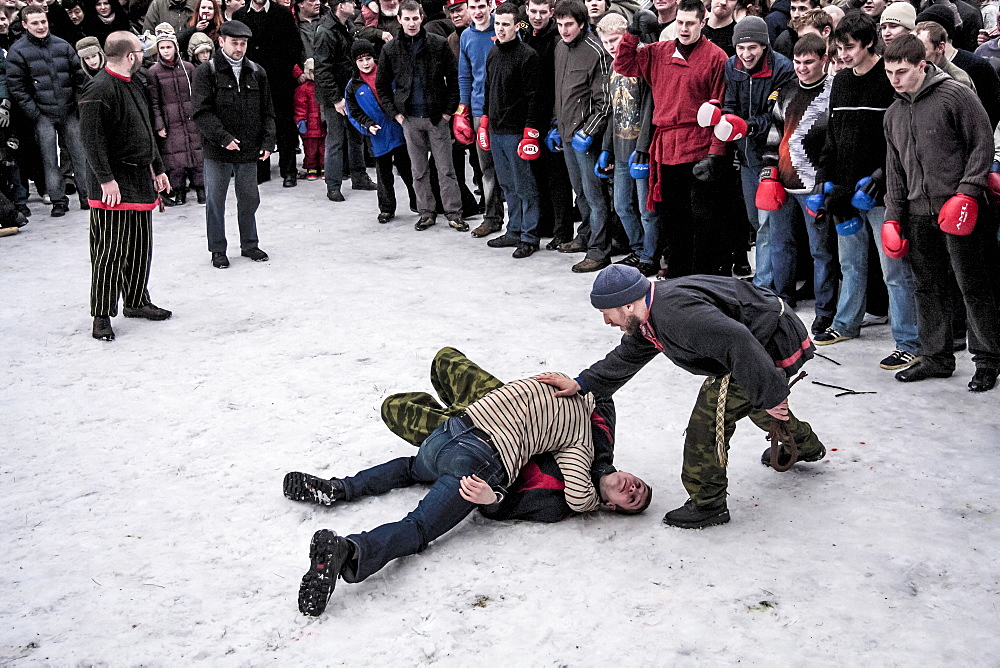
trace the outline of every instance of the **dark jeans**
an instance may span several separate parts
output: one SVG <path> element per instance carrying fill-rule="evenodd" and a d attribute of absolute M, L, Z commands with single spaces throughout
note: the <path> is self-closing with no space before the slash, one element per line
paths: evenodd
<path fill-rule="evenodd" d="M 703 182 L 694 177 L 692 170 L 694 162 L 676 165 L 662 165 L 660 175 L 661 199 L 659 206 L 661 243 L 667 247 L 667 276 L 672 278 L 696 274 L 730 275 L 723 268 L 732 253 L 726 241 L 729 237 L 724 220 L 718 214 L 723 195 L 716 184 Z"/>
<path fill-rule="evenodd" d="M 391 151 L 376 158 L 377 195 L 379 211 L 385 213 L 395 214 L 397 206 L 394 183 L 393 169 L 394 165 L 408 192 L 410 206 L 415 207 L 416 202 L 409 156 L 405 145 L 401 145 Z"/>
<path fill-rule="evenodd" d="M 539 241 L 536 230 L 538 225 L 539 211 L 538 203 L 539 193 L 528 161 L 521 159 L 517 152 L 522 135 L 498 134 L 491 134 L 492 157 L 497 179 L 501 186 L 507 202 L 508 220 L 506 235 L 514 240 L 537 246 Z"/>
<path fill-rule="evenodd" d="M 539 201 L 539 215 L 538 236 L 543 237 L 551 236 L 565 241 L 572 240 L 574 219 L 573 202 L 573 194 L 564 157 L 559 153 L 553 153 L 544 148 L 540 152 L 540 157 L 530 163 L 539 191 L 546 193 L 546 197 L 541 197 Z"/>
<path fill-rule="evenodd" d="M 352 177 L 366 173 L 364 158 L 364 139 L 347 120 L 346 117 L 337 112 L 335 107 L 326 105 L 323 109 L 323 115 L 327 122 L 327 131 L 325 149 L 325 181 L 328 189 L 340 188 L 343 181 L 344 149 L 346 144 L 347 149 L 349 170 Z"/>
<path fill-rule="evenodd" d="M 53 204 L 59 202 L 68 203 L 68 199 L 65 195 L 65 181 L 58 163 L 58 145 L 57 136 L 64 137 L 77 177 L 77 186 L 81 202 L 87 199 L 85 155 L 81 139 L 79 121 L 75 114 L 63 119 L 53 119 L 42 114 L 36 122 L 35 133 L 42 159 L 45 174 L 46 190 Z"/>
<path fill-rule="evenodd" d="M 587 258 L 601 262 L 610 259 L 611 244 L 609 232 L 609 204 L 602 181 L 593 171 L 597 160 L 596 150 L 593 146 L 587 153 L 580 153 L 571 148 L 567 142 L 563 153 L 570 181 L 577 198 L 577 204 L 583 221 L 577 233 L 577 238 L 587 246 Z"/>
<path fill-rule="evenodd" d="M 363 496 L 375 495 L 419 483 L 433 483 L 429 491 L 414 510 L 400 521 L 382 525 L 370 531 L 346 537 L 357 546 L 357 562 L 347 565 L 342 574 L 346 582 L 361 582 L 396 558 L 421 552 L 431 542 L 453 528 L 474 509 L 475 505 L 463 499 L 459 493 L 460 477 L 475 474 L 493 487 L 507 484 L 507 475 L 495 449 L 470 432 L 470 428 L 457 418 L 450 418 L 423 442 L 417 456 L 398 458 L 343 479 L 347 501 Z"/>
<path fill-rule="evenodd" d="M 955 359 L 953 351 L 952 306 L 953 295 L 948 274 L 953 271 L 966 306 L 969 349 L 976 367 L 1000 368 L 1000 292 L 996 273 L 997 259 L 996 222 L 985 204 L 981 203 L 979 220 L 972 234 L 965 236 L 950 235 L 939 230 L 936 217 L 911 216 L 905 229 L 910 242 L 910 251 L 907 257 L 914 273 L 918 332 L 923 357 L 942 367 L 954 369 Z"/>
<path fill-rule="evenodd" d="M 235 175 L 235 186 L 238 222 L 242 251 L 258 247 L 255 213 L 260 200 L 257 182 L 257 163 L 234 163 L 218 162 L 205 157 L 203 174 L 206 197 L 206 215 L 208 246 L 210 252 L 227 252 L 227 241 L 225 233 L 225 220 L 226 198 L 230 181 Z"/>

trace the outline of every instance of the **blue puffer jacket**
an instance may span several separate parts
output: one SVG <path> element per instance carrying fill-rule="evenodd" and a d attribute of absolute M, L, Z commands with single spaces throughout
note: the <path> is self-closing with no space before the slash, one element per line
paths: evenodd
<path fill-rule="evenodd" d="M 5 72 L 11 96 L 32 121 L 36 121 L 43 114 L 49 118 L 61 119 L 76 113 L 78 93 L 83 83 L 83 74 L 75 49 L 67 42 L 50 34 L 42 40 L 26 33 L 13 44 L 8 53 Z"/>
<path fill-rule="evenodd" d="M 726 86 L 723 113 L 734 114 L 744 119 L 748 125 L 748 132 L 746 137 L 735 142 L 741 164 L 759 161 L 765 150 L 767 137 L 772 122 L 771 115 L 777 97 L 776 91 L 795 78 L 794 67 L 789 59 L 768 49 L 764 56 L 762 65 L 752 74 L 743 69 L 742 63 L 737 56 L 729 57 L 724 70 Z"/>
<path fill-rule="evenodd" d="M 370 87 L 356 76 L 348 82 L 345 95 L 348 119 L 355 128 L 371 141 L 372 156 L 380 157 L 405 144 L 402 126 L 394 120 L 387 117 Z M 376 124 L 382 128 L 376 135 L 371 135 L 367 128 Z"/>

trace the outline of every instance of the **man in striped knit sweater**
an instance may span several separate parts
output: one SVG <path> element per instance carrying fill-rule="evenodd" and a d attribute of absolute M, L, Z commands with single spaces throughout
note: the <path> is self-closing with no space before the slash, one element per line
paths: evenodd
<path fill-rule="evenodd" d="M 556 397 L 556 389 L 533 378 L 510 382 L 469 405 L 462 414 L 449 418 L 424 441 L 416 457 L 401 457 L 343 479 L 331 479 L 326 498 L 316 499 L 326 506 L 338 500 L 347 501 L 425 482 L 433 485 L 418 506 L 401 521 L 384 524 L 372 530 L 343 537 L 328 530 L 316 531 L 310 545 L 311 566 L 300 584 L 298 602 L 301 613 L 315 617 L 324 611 L 339 577 L 353 583 L 363 581 L 396 558 L 421 552 L 433 540 L 455 527 L 478 505 L 490 506 L 534 455 L 551 452 L 564 478 L 566 503 L 575 512 L 589 512 L 602 506 L 625 513 L 642 512 L 648 505 L 652 491 L 641 479 L 620 470 L 593 479 L 594 445 L 590 418 L 595 406 L 594 397 L 581 395 L 568 400 Z"/>

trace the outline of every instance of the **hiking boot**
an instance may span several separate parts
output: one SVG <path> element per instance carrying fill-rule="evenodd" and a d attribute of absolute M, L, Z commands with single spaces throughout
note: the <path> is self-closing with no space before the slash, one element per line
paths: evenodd
<path fill-rule="evenodd" d="M 826 451 L 825 446 L 821 446 L 819 452 L 807 457 L 800 453 L 796 462 L 814 462 L 822 460 L 826 455 Z M 788 452 L 786 444 L 781 443 L 778 458 L 778 466 L 786 467 L 791 458 L 791 454 Z M 761 458 L 761 463 L 767 467 L 771 467 L 771 448 L 770 446 L 763 451 Z"/>
<path fill-rule="evenodd" d="M 432 216 L 426 215 L 422 215 L 415 224 L 414 228 L 418 231 L 423 231 L 436 224 L 436 219 Z"/>
<path fill-rule="evenodd" d="M 244 250 L 241 251 L 241 256 L 249 258 L 255 262 L 265 262 L 269 260 L 269 256 L 265 252 L 260 249 L 255 247 Z"/>
<path fill-rule="evenodd" d="M 109 316 L 94 316 L 92 335 L 94 339 L 108 341 L 115 341 L 115 335 L 111 325 L 111 320 Z"/>
<path fill-rule="evenodd" d="M 67 203 L 59 201 L 54 203 L 50 213 L 51 217 L 60 217 L 65 216 L 68 211 L 68 207 Z"/>
<path fill-rule="evenodd" d="M 907 368 L 917 363 L 920 358 L 908 352 L 897 349 L 880 362 L 880 368 L 888 370 L 897 370 Z"/>
<path fill-rule="evenodd" d="M 314 534 L 310 546 L 310 568 L 302 578 L 298 595 L 298 605 L 300 613 L 310 616 L 317 616 L 323 613 L 334 590 L 337 579 L 346 563 L 354 557 L 354 547 L 351 542 L 329 530 L 320 530 Z"/>
<path fill-rule="evenodd" d="M 142 318 L 154 321 L 160 321 L 168 319 L 172 316 L 172 312 L 168 310 L 160 308 L 151 303 L 138 307 L 123 307 L 123 315 L 127 318 Z"/>
<path fill-rule="evenodd" d="M 817 316 L 814 320 L 811 326 L 811 332 L 814 336 L 829 330 L 833 323 L 833 317 L 829 316 Z"/>
<path fill-rule="evenodd" d="M 394 213 L 383 212 L 378 215 L 377 219 L 380 224 L 384 224 L 387 223 L 394 218 Z"/>
<path fill-rule="evenodd" d="M 827 328 L 826 330 L 814 336 L 813 340 L 815 344 L 820 346 L 827 345 L 831 345 L 840 342 L 853 339 L 853 337 L 844 336 L 837 331 L 831 328 Z"/>
<path fill-rule="evenodd" d="M 604 268 L 610 264 L 609 260 L 600 261 L 589 258 L 586 258 L 573 266 L 571 270 L 575 273 L 587 273 L 597 271 Z"/>
<path fill-rule="evenodd" d="M 529 257 L 537 251 L 538 247 L 539 246 L 521 241 L 513 252 L 512 257 L 516 259 L 521 259 Z"/>
<path fill-rule="evenodd" d="M 560 244 L 557 248 L 558 252 L 565 253 L 573 253 L 586 252 L 587 248 L 585 243 L 579 239 L 573 239 L 573 240 Z"/>
<path fill-rule="evenodd" d="M 460 232 L 464 232 L 469 231 L 469 226 L 461 217 L 456 219 L 449 219 L 448 222 L 449 226 L 456 230 Z"/>
<path fill-rule="evenodd" d="M 352 190 L 369 191 L 373 191 L 377 190 L 377 185 L 365 172 L 352 177 Z"/>
<path fill-rule="evenodd" d="M 230 266 L 230 262 L 225 252 L 212 252 L 212 264 L 215 268 L 222 269 L 228 268 Z"/>
<path fill-rule="evenodd" d="M 672 526 L 689 529 L 700 528 L 727 523 L 730 521 L 730 516 L 725 500 L 717 503 L 702 507 L 697 506 L 693 500 L 689 498 L 683 506 L 667 513 L 663 519 L 663 523 Z"/>
<path fill-rule="evenodd" d="M 640 263 L 640 258 L 636 253 L 632 252 L 624 258 L 615 262 L 614 264 L 628 266 L 633 267 L 637 267 Z"/>
<path fill-rule="evenodd" d="M 552 251 L 557 250 L 559 246 L 567 242 L 567 240 L 561 237 L 553 237 L 545 246 L 546 250 Z"/>
<path fill-rule="evenodd" d="M 930 378 L 948 378 L 954 373 L 954 367 L 945 365 L 922 357 L 917 363 L 896 373 L 895 378 L 901 382 L 915 382 L 924 380 Z"/>
<path fill-rule="evenodd" d="M 505 235 L 500 236 L 489 240 L 486 245 L 491 248 L 516 248 L 520 243 L 519 239 Z"/>
<path fill-rule="evenodd" d="M 336 501 L 345 499 L 345 491 L 342 481 L 336 478 L 324 479 L 309 474 L 298 472 L 290 472 L 285 475 L 283 483 L 283 492 L 285 497 L 291 500 L 314 503 L 323 506 L 332 506 Z"/>
<path fill-rule="evenodd" d="M 998 369 L 985 368 L 978 368 L 968 385 L 969 390 L 973 392 L 985 392 L 991 390 L 996 384 L 998 376 Z"/>
<path fill-rule="evenodd" d="M 471 234 L 473 237 L 480 238 L 488 236 L 496 232 L 501 231 L 502 227 L 502 222 L 498 221 L 484 219 L 482 223 L 476 228 L 472 230 Z"/>
<path fill-rule="evenodd" d="M 345 198 L 342 193 L 340 187 L 330 188 L 327 191 L 327 199 L 334 202 L 344 202 Z"/>

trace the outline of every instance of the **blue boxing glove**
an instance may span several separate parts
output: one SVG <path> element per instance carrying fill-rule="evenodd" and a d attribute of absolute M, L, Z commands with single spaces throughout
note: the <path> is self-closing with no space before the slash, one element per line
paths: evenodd
<path fill-rule="evenodd" d="M 550 152 L 563 152 L 563 142 L 561 136 L 557 127 L 553 127 L 547 134 L 545 140 L 545 144 Z"/>
<path fill-rule="evenodd" d="M 629 158 L 630 174 L 634 180 L 644 180 L 648 179 L 650 166 L 648 153 L 639 151 L 633 151 Z"/>
<path fill-rule="evenodd" d="M 579 130 L 573 135 L 572 142 L 572 147 L 579 153 L 586 153 L 590 148 L 593 142 L 593 137 L 586 134 L 581 130 Z"/>
<path fill-rule="evenodd" d="M 852 197 L 851 204 L 860 211 L 869 211 L 876 206 L 878 196 L 882 193 L 884 177 L 883 169 L 879 168 L 870 176 L 861 178 L 856 184 L 856 191 Z"/>
<path fill-rule="evenodd" d="M 614 165 L 610 164 L 610 153 L 607 151 L 602 151 L 599 156 L 595 164 L 594 171 L 595 176 L 602 179 L 608 179 L 613 171 Z"/>
<path fill-rule="evenodd" d="M 297 129 L 299 134 L 303 134 L 304 135 L 307 131 L 307 125 L 305 120 L 300 120 L 297 124 Z"/>
<path fill-rule="evenodd" d="M 812 194 L 806 197 L 806 207 L 809 213 L 815 217 L 819 212 L 825 208 L 825 203 L 826 195 L 832 192 L 834 185 L 832 182 L 824 182 L 826 183 L 816 185 Z"/>
<path fill-rule="evenodd" d="M 850 236 L 858 233 L 863 229 L 863 225 L 860 219 L 856 216 L 838 223 L 835 226 L 837 234 L 841 236 Z"/>

